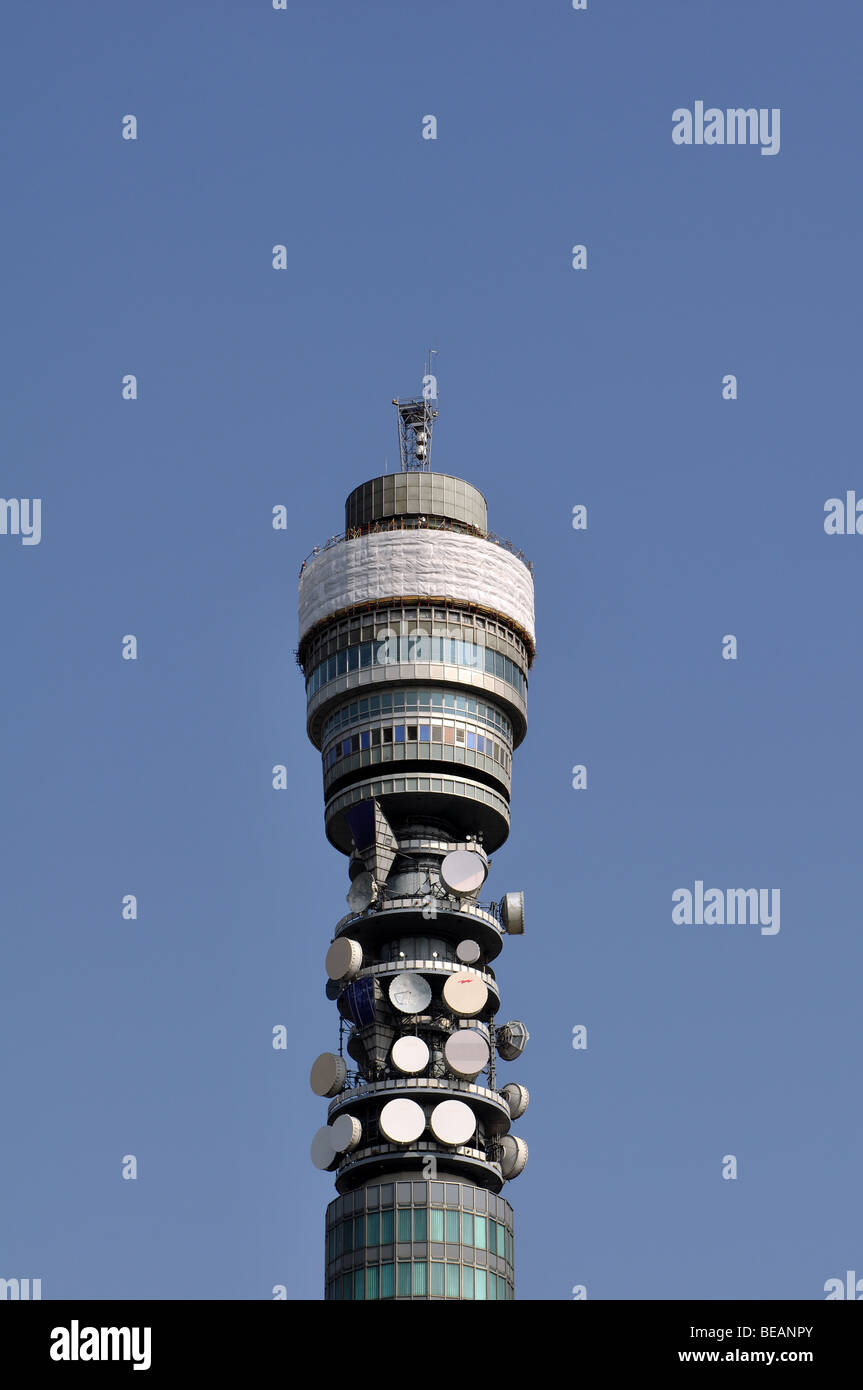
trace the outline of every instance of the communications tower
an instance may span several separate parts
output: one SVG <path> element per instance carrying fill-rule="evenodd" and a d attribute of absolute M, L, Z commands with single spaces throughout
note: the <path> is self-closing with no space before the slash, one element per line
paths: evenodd
<path fill-rule="evenodd" d="M 348 913 L 336 924 L 325 960 L 326 992 L 339 1011 L 339 1050 L 322 1053 L 311 1067 L 311 1090 L 329 1100 L 327 1121 L 314 1136 L 311 1153 L 316 1167 L 333 1172 L 338 1195 L 326 1210 L 326 1299 L 510 1299 L 514 1297 L 513 1212 L 503 1193 L 527 1164 L 527 1144 L 511 1130 L 528 1106 L 527 1088 L 504 1073 L 523 1051 L 529 1033 L 521 1021 L 499 1021 L 501 999 L 494 968 L 506 935 L 523 934 L 523 894 L 509 891 L 498 903 L 482 897 L 491 858 L 509 835 L 512 753 L 525 736 L 528 673 L 535 652 L 532 571 L 519 552 L 488 530 L 485 497 L 469 482 L 429 470 L 434 403 L 425 395 L 396 402 L 402 470 L 363 482 L 346 499 L 345 531 L 312 554 L 300 570 L 298 662 L 306 676 L 308 736 L 322 755 L 326 836 L 348 859 Z"/>

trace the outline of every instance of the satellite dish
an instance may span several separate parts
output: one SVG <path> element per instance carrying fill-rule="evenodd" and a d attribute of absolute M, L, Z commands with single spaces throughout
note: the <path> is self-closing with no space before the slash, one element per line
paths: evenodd
<path fill-rule="evenodd" d="M 445 856 L 440 867 L 440 873 L 444 884 L 449 891 L 460 896 L 473 896 L 481 889 L 487 876 L 488 868 L 485 856 L 474 850 L 455 850 Z"/>
<path fill-rule="evenodd" d="M 499 905 L 499 908 L 504 929 L 508 934 L 519 935 L 524 934 L 524 894 L 520 892 L 512 892 L 505 894 Z"/>
<path fill-rule="evenodd" d="M 476 1130 L 476 1118 L 473 1111 L 466 1103 L 456 1100 L 448 1100 L 436 1105 L 432 1111 L 429 1122 L 432 1132 L 439 1141 L 451 1145 L 461 1145 L 467 1143 Z"/>
<path fill-rule="evenodd" d="M 528 1146 L 522 1138 L 507 1135 L 501 1141 L 501 1171 L 504 1178 L 511 1181 L 522 1173 L 528 1160 Z"/>
<path fill-rule="evenodd" d="M 422 976 L 414 972 L 402 972 L 392 979 L 389 986 L 389 997 L 393 1005 L 402 1013 L 413 1015 L 422 1013 L 430 1003 L 432 995 L 431 987 Z"/>
<path fill-rule="evenodd" d="M 347 1114 L 342 1114 L 330 1126 L 333 1148 L 338 1152 L 348 1152 L 356 1148 L 362 1136 L 362 1125 L 357 1117 Z"/>
<path fill-rule="evenodd" d="M 314 1166 L 323 1171 L 332 1170 L 337 1166 L 339 1159 L 333 1143 L 332 1130 L 328 1125 L 317 1130 L 313 1139 L 310 1152 Z"/>
<path fill-rule="evenodd" d="M 477 1015 L 485 1008 L 488 998 L 488 990 L 484 982 L 473 976 L 455 974 L 448 976 L 443 989 L 443 998 L 448 1007 L 459 1016 L 470 1017 Z"/>
<path fill-rule="evenodd" d="M 330 980 L 339 983 L 349 981 L 357 975 L 362 966 L 363 954 L 361 945 L 351 938 L 341 937 L 334 941 L 328 949 L 325 961 L 325 967 Z"/>
<path fill-rule="evenodd" d="M 310 1074 L 310 1085 L 313 1092 L 320 1097 L 333 1097 L 343 1090 L 347 1077 L 347 1064 L 342 1057 L 330 1052 L 324 1052 L 314 1061 Z"/>
<path fill-rule="evenodd" d="M 509 1108 L 511 1119 L 516 1120 L 524 1114 L 529 1104 L 529 1092 L 526 1086 L 515 1083 L 509 1083 L 501 1089 L 501 1094 Z"/>
<path fill-rule="evenodd" d="M 341 1012 L 359 1027 L 365 1027 L 375 1022 L 375 1004 L 381 997 L 380 987 L 374 977 L 366 976 L 353 981 L 342 992 L 339 997 L 339 1007 Z"/>
<path fill-rule="evenodd" d="M 427 1044 L 421 1039 L 412 1035 L 406 1035 L 399 1038 L 393 1045 L 391 1056 L 392 1063 L 400 1072 L 410 1075 L 414 1075 L 424 1071 L 428 1066 L 430 1054 Z"/>
<path fill-rule="evenodd" d="M 523 1022 L 511 1020 L 498 1029 L 496 1042 L 497 1050 L 502 1059 L 509 1061 L 515 1060 L 523 1051 L 529 1038 L 529 1033 Z"/>
<path fill-rule="evenodd" d="M 377 897 L 377 886 L 371 874 L 367 871 L 363 871 L 356 876 L 346 897 L 348 905 L 354 913 L 363 913 Z"/>
<path fill-rule="evenodd" d="M 425 1115 L 420 1105 L 410 1099 L 395 1099 L 390 1101 L 382 1108 L 379 1119 L 380 1129 L 387 1139 L 396 1143 L 409 1143 L 418 1139 L 425 1129 L 426 1123 Z"/>
<path fill-rule="evenodd" d="M 489 1043 L 481 1033 L 470 1029 L 458 1029 L 447 1038 L 444 1049 L 445 1059 L 450 1070 L 457 1076 L 463 1079 L 472 1079 L 487 1066 L 490 1055 Z"/>
<path fill-rule="evenodd" d="M 481 949 L 477 942 L 469 939 L 460 942 L 456 948 L 456 956 L 462 963 L 471 965 L 476 963 L 479 959 L 481 954 Z"/>

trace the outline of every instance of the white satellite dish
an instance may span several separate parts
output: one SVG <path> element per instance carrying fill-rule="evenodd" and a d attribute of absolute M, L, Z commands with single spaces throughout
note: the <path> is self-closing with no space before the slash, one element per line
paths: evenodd
<path fill-rule="evenodd" d="M 377 897 L 377 886 L 371 872 L 363 871 L 356 876 L 346 897 L 348 905 L 354 913 L 360 913 L 365 911 Z"/>
<path fill-rule="evenodd" d="M 445 1059 L 450 1070 L 457 1076 L 463 1079 L 472 1079 L 487 1066 L 490 1055 L 489 1045 L 483 1034 L 471 1029 L 458 1029 L 447 1038 L 444 1049 Z"/>
<path fill-rule="evenodd" d="M 314 1166 L 322 1171 L 331 1170 L 338 1164 L 338 1156 L 333 1143 L 332 1130 L 328 1125 L 317 1130 L 312 1141 L 310 1153 Z"/>
<path fill-rule="evenodd" d="M 432 1111 L 429 1122 L 432 1132 L 439 1141 L 451 1145 L 463 1145 L 472 1137 L 476 1128 L 476 1118 L 471 1108 L 463 1101 L 449 1100 L 437 1104 Z"/>
<path fill-rule="evenodd" d="M 481 954 L 481 949 L 478 943 L 470 939 L 467 939 L 460 942 L 456 948 L 456 955 L 459 961 L 465 964 L 472 965 L 476 963 L 479 959 Z"/>
<path fill-rule="evenodd" d="M 422 1013 L 431 1001 L 432 993 L 430 985 L 422 976 L 414 972 L 402 972 L 392 979 L 389 986 L 389 997 L 392 1003 L 400 1012 L 413 1015 Z"/>
<path fill-rule="evenodd" d="M 427 1044 L 420 1038 L 410 1035 L 406 1035 L 399 1038 L 393 1045 L 391 1057 L 394 1066 L 404 1074 L 414 1075 L 424 1071 L 428 1067 L 430 1054 Z"/>
<path fill-rule="evenodd" d="M 514 1136 L 508 1135 L 501 1140 L 501 1171 L 504 1178 L 511 1181 L 522 1173 L 528 1160 L 528 1146 L 524 1140 Z"/>
<path fill-rule="evenodd" d="M 524 894 L 520 892 L 512 892 L 505 894 L 499 905 L 499 908 L 504 929 L 508 934 L 519 935 L 524 934 Z"/>
<path fill-rule="evenodd" d="M 331 1052 L 323 1052 L 313 1063 L 310 1074 L 310 1085 L 313 1092 L 320 1097 L 334 1097 L 343 1089 L 347 1078 L 347 1064 L 343 1058 Z"/>
<path fill-rule="evenodd" d="M 420 1105 L 411 1100 L 399 1098 L 389 1101 L 381 1110 L 379 1120 L 380 1128 L 385 1137 L 395 1143 L 409 1143 L 418 1139 L 425 1129 L 426 1123 L 425 1115 Z"/>
<path fill-rule="evenodd" d="M 359 1120 L 355 1116 L 348 1114 L 342 1114 L 330 1126 L 333 1148 L 338 1152 L 348 1152 L 356 1148 L 362 1136 L 362 1126 Z"/>
<path fill-rule="evenodd" d="M 520 1118 L 525 1112 L 529 1103 L 529 1092 L 526 1086 L 516 1083 L 509 1083 L 502 1088 L 500 1093 L 507 1103 L 512 1121 Z"/>
<path fill-rule="evenodd" d="M 487 876 L 488 868 L 485 856 L 474 850 L 455 850 L 445 856 L 440 867 L 440 873 L 444 884 L 449 891 L 460 896 L 473 896 L 481 889 Z"/>
<path fill-rule="evenodd" d="M 477 1015 L 485 1008 L 488 998 L 488 989 L 484 982 L 472 975 L 453 974 L 448 977 L 443 987 L 443 998 L 449 1008 L 459 1016 L 470 1017 Z"/>
<path fill-rule="evenodd" d="M 346 982 L 354 978 L 362 967 L 363 955 L 361 944 L 348 937 L 340 937 L 329 946 L 325 961 L 325 967 L 330 980 L 334 982 Z"/>
<path fill-rule="evenodd" d="M 523 1052 L 529 1038 L 529 1032 L 522 1021 L 509 1021 L 497 1030 L 496 1042 L 497 1050 L 502 1059 L 509 1061 L 515 1060 Z"/>

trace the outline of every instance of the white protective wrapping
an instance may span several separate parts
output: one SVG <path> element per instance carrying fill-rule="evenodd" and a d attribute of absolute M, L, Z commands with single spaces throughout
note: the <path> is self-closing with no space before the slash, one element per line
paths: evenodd
<path fill-rule="evenodd" d="M 365 601 L 415 596 L 427 598 L 440 597 L 479 604 L 515 621 L 534 641 L 534 601 L 532 576 L 525 564 L 510 552 L 493 542 L 457 532 L 412 529 L 369 534 L 333 545 L 306 564 L 299 581 L 299 640 L 319 621 L 340 610 Z"/>

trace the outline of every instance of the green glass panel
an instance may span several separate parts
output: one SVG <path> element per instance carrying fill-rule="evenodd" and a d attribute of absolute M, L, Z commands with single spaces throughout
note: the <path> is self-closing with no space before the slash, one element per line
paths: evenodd
<path fill-rule="evenodd" d="M 466 1212 L 462 1214 L 462 1244 L 474 1245 L 474 1215 Z"/>
<path fill-rule="evenodd" d="M 459 1212 L 447 1210 L 446 1215 L 446 1242 L 453 1244 L 457 1244 L 459 1240 Z"/>
<path fill-rule="evenodd" d="M 486 1250 L 486 1218 L 478 1215 L 476 1215 L 474 1225 L 474 1243 L 477 1249 Z"/>
<path fill-rule="evenodd" d="M 426 1242 L 427 1238 L 427 1210 L 424 1208 L 415 1208 L 413 1214 L 413 1237 L 414 1241 Z"/>
<path fill-rule="evenodd" d="M 367 1232 L 366 1241 L 368 1246 L 377 1246 L 379 1242 L 380 1213 L 377 1212 L 368 1214 L 367 1221 Z"/>
<path fill-rule="evenodd" d="M 433 1261 L 430 1265 L 430 1289 L 432 1297 L 443 1297 L 445 1289 L 445 1268 L 443 1262 Z"/>
<path fill-rule="evenodd" d="M 478 1300 L 486 1300 L 487 1295 L 486 1290 L 486 1271 L 478 1267 L 475 1272 L 475 1298 Z"/>
<path fill-rule="evenodd" d="M 360 1250 L 364 1248 L 365 1238 L 364 1225 L 365 1227 L 365 1215 L 354 1217 L 354 1250 Z"/>
<path fill-rule="evenodd" d="M 366 1268 L 366 1299 L 379 1299 L 379 1270 L 377 1265 L 373 1265 Z"/>
<path fill-rule="evenodd" d="M 462 1295 L 464 1299 L 474 1299 L 474 1269 L 470 1266 L 463 1266 L 462 1271 Z"/>
<path fill-rule="evenodd" d="M 394 1266 L 392 1262 L 381 1264 L 380 1271 L 380 1298 L 392 1298 L 394 1295 Z"/>
<path fill-rule="evenodd" d="M 365 1296 L 365 1270 L 361 1268 L 354 1271 L 354 1300 L 363 1300 Z"/>
<path fill-rule="evenodd" d="M 392 1208 L 381 1212 L 380 1244 L 392 1244 L 394 1237 L 394 1216 Z"/>
<path fill-rule="evenodd" d="M 398 1208 L 398 1242 L 410 1242 L 411 1238 L 411 1208 Z"/>
<path fill-rule="evenodd" d="M 431 1241 L 444 1242 L 444 1211 L 440 1209 L 432 1209 L 429 1214 L 430 1220 L 430 1225 L 429 1238 Z"/>
<path fill-rule="evenodd" d="M 446 1298 L 458 1298 L 460 1293 L 459 1282 L 459 1264 L 448 1263 L 446 1266 Z"/>
<path fill-rule="evenodd" d="M 398 1261 L 397 1284 L 397 1297 L 410 1297 L 411 1291 L 411 1263 L 408 1261 Z"/>
<path fill-rule="evenodd" d="M 413 1265 L 413 1295 L 419 1297 L 426 1297 L 428 1293 L 427 1261 L 416 1261 Z"/>

